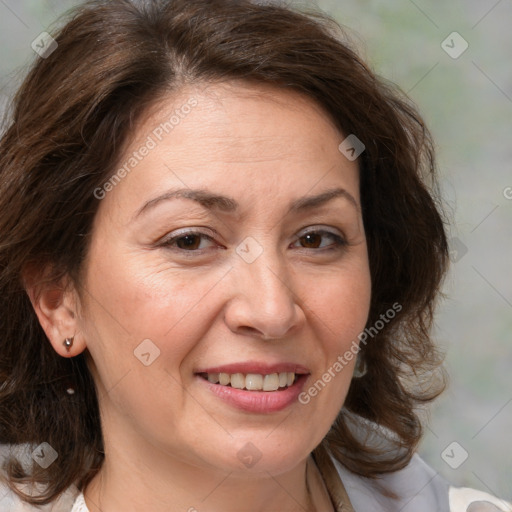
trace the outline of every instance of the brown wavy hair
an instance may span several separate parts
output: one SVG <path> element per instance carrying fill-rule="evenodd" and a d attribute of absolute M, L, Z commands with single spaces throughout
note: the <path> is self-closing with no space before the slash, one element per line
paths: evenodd
<path fill-rule="evenodd" d="M 5 465 L 7 484 L 21 497 L 32 504 L 47 504 L 74 483 L 83 490 L 105 460 L 96 389 L 87 365 L 87 351 L 73 358 L 61 358 L 48 343 L 24 288 L 23 275 L 27 268 L 35 269 L 40 278 L 55 283 L 68 276 L 80 290 L 81 269 L 89 247 L 91 228 L 99 202 L 93 191 L 108 181 L 141 116 L 161 99 L 186 85 L 241 80 L 301 92 L 324 108 L 342 134 L 354 134 L 367 146 L 359 160 L 363 220 L 368 244 L 372 287 L 371 307 L 367 327 L 374 326 L 386 311 L 395 308 L 396 314 L 363 346 L 362 356 L 367 366 L 366 376 L 353 379 L 342 410 L 323 443 L 340 462 L 355 473 L 369 477 L 403 468 L 409 461 L 422 433 L 417 407 L 437 397 L 445 383 L 440 356 L 430 336 L 434 310 L 448 261 L 444 214 L 438 188 L 432 139 L 415 107 L 400 90 L 375 75 L 360 58 L 342 28 L 324 13 L 253 3 L 248 0 L 113 0 L 87 2 L 76 9 L 54 37 L 59 46 L 48 58 L 38 58 L 14 98 L 0 141 L 0 442 L 13 445 L 49 443 L 60 455 L 50 467 L 26 469 L 13 457 Z M 27 496 L 16 485 L 29 482 L 44 484 L 46 490 L 38 496 Z M 386 438 L 386 444 L 369 442 L 375 433 Z M 72 396 L 65 391 L 70 384 L 78 391 Z M 435 369 L 440 370 L 441 379 L 430 379 Z M 367 436 L 360 436 L 368 425 L 374 425 Z"/>

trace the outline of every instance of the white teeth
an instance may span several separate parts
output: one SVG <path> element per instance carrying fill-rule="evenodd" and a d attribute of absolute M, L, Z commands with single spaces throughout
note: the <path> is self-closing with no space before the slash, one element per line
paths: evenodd
<path fill-rule="evenodd" d="M 230 384 L 230 375 L 226 373 L 220 373 L 219 376 L 219 383 L 222 385 L 226 385 Z"/>
<path fill-rule="evenodd" d="M 263 380 L 263 391 L 274 391 L 278 389 L 279 387 L 279 377 L 277 373 L 273 373 L 275 374 L 266 375 Z"/>
<path fill-rule="evenodd" d="M 239 373 L 238 373 L 231 375 L 231 387 L 239 389 L 243 389 L 246 384 L 246 380 L 243 374 Z"/>
<path fill-rule="evenodd" d="M 266 375 L 254 374 L 253 373 L 245 375 L 241 373 L 230 374 L 224 373 L 211 373 L 206 376 L 209 382 L 226 386 L 229 385 L 234 388 L 239 389 L 244 389 L 258 391 L 275 391 L 281 388 L 289 387 L 294 383 L 295 377 L 295 372 L 283 372 Z"/>
<path fill-rule="evenodd" d="M 245 379 L 245 386 L 247 390 L 262 390 L 263 388 L 263 376 L 259 374 L 247 374 L 246 378 Z"/>

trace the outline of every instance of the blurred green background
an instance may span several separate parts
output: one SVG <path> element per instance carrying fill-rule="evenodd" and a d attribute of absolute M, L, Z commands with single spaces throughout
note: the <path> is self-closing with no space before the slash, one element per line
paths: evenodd
<path fill-rule="evenodd" d="M 452 267 L 444 291 L 449 297 L 441 303 L 437 317 L 435 336 L 446 353 L 446 364 L 451 377 L 450 387 L 432 408 L 420 452 L 430 465 L 456 485 L 476 487 L 508 499 L 512 499 L 512 333 L 512 122 L 512 2 L 508 0 L 475 0 L 442 2 L 431 0 L 298 0 L 290 3 L 320 9 L 330 14 L 345 27 L 363 55 L 377 73 L 396 83 L 417 103 L 436 139 L 443 193 L 451 214 Z M 58 15 L 79 2 L 68 0 L 0 0 L 0 109 L 4 107 L 35 56 L 29 44 L 44 30 L 51 32 Z M 445 50 L 459 53 L 465 40 L 469 47 L 459 56 L 453 59 Z M 450 35 L 456 31 L 462 38 Z"/>

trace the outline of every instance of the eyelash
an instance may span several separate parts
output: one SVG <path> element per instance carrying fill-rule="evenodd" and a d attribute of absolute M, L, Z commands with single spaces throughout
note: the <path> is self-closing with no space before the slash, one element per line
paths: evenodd
<path fill-rule="evenodd" d="M 334 240 L 334 243 L 329 246 L 322 248 L 312 248 L 302 247 L 300 249 L 311 250 L 318 252 L 328 252 L 342 249 L 343 248 L 348 245 L 347 241 L 341 236 L 330 231 L 320 229 L 316 229 L 305 232 L 293 242 L 295 243 L 308 235 L 313 234 L 327 236 Z M 166 239 L 164 239 L 160 245 L 164 247 L 173 249 L 191 256 L 194 254 L 202 254 L 206 249 L 191 249 L 193 250 L 182 249 L 175 246 L 176 242 L 188 236 L 197 236 L 205 238 L 210 241 L 215 242 L 214 238 L 203 232 L 191 230 L 192 231 L 187 231 Z"/>

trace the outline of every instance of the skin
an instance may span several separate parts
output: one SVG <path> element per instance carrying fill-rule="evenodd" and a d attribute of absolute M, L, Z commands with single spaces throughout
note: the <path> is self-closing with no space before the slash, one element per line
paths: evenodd
<path fill-rule="evenodd" d="M 29 288 L 34 307 L 53 347 L 62 357 L 72 357 L 86 349 L 90 354 L 90 366 L 98 389 L 106 456 L 104 465 L 84 493 L 90 512 L 123 510 L 182 511 L 197 509 L 210 511 L 331 510 L 316 468 L 310 469 L 311 498 L 306 493 L 306 464 L 313 449 L 322 441 L 342 406 L 351 380 L 355 359 L 306 405 L 297 401 L 282 411 L 267 413 L 241 412 L 212 394 L 194 373 L 199 368 L 243 361 L 292 362 L 306 366 L 311 371 L 304 389 L 308 388 L 356 341 L 368 318 L 371 289 L 366 242 L 360 207 L 358 166 L 337 150 L 344 137 L 317 104 L 298 93 L 257 85 L 226 83 L 184 89 L 163 101 L 143 119 L 119 166 L 147 140 L 148 135 L 193 96 L 198 104 L 100 201 L 81 288 L 49 286 L 38 296 Z M 210 210 L 187 198 L 164 200 L 136 215 L 147 201 L 175 188 L 201 188 L 236 199 L 240 206 L 236 213 Z M 340 187 L 353 197 L 355 205 L 345 195 L 304 212 L 286 213 L 291 201 Z M 212 238 L 194 238 L 193 250 L 160 243 L 184 228 L 199 230 Z M 142 364 L 133 351 L 147 338 L 161 351 L 149 367 Z M 250 264 L 235 249 L 248 237 L 255 240 L 262 253 Z M 251 468 L 242 464 L 236 454 L 250 442 L 262 457 Z M 347 243 L 338 247 L 331 235 L 304 238 L 304 229 L 313 227 L 340 235 Z M 69 336 L 76 338 L 69 354 L 61 343 Z"/>

